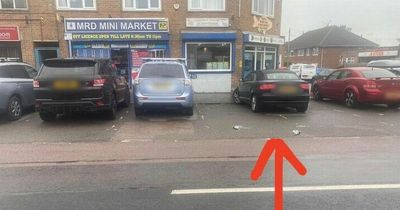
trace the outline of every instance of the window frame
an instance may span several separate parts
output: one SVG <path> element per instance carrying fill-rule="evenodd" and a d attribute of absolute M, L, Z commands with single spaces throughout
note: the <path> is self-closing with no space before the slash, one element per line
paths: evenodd
<path fill-rule="evenodd" d="M 97 0 L 92 0 L 93 2 L 93 7 L 74 8 L 71 8 L 70 5 L 70 0 L 66 0 L 67 2 L 67 7 L 60 7 L 59 4 L 59 0 L 55 0 L 56 2 L 56 9 L 60 11 L 96 11 L 97 9 Z M 81 0 L 83 1 L 83 5 L 85 5 L 85 0 Z"/>
<path fill-rule="evenodd" d="M 222 0 L 223 2 L 223 9 L 204 9 L 203 6 L 203 1 L 205 0 L 200 0 L 200 7 L 198 8 L 192 8 L 192 0 L 188 0 L 188 11 L 193 12 L 205 12 L 203 11 L 212 12 L 222 12 L 226 11 L 226 0 Z"/>
<path fill-rule="evenodd" d="M 133 2 L 133 7 L 131 7 L 127 8 L 126 5 L 126 1 L 128 0 L 122 0 L 122 10 L 125 11 L 162 11 L 162 1 L 160 0 L 158 0 L 159 4 L 159 8 L 151 8 L 150 5 L 151 4 L 151 0 L 147 0 L 148 2 L 148 8 L 146 9 L 137 9 L 136 6 L 136 0 L 132 0 Z"/>
<path fill-rule="evenodd" d="M 233 57 L 233 43 L 231 42 L 185 42 L 185 55 L 186 61 L 185 63 L 187 67 L 188 65 L 188 44 L 229 44 L 230 46 L 230 62 L 229 69 L 209 69 L 211 70 L 203 69 L 190 69 L 188 66 L 188 72 L 190 73 L 194 72 L 193 73 L 212 72 L 232 72 L 234 58 Z"/>
<path fill-rule="evenodd" d="M 305 50 L 303 49 L 298 49 L 297 56 L 299 57 L 303 57 L 305 52 Z"/>
<path fill-rule="evenodd" d="M 312 47 L 312 55 L 314 56 L 318 56 L 320 52 L 319 48 L 318 47 L 314 47 L 313 49 Z M 316 52 L 318 53 L 315 53 Z"/>
<path fill-rule="evenodd" d="M 2 8 L 2 4 L 0 0 L 0 11 L 3 10 L 10 10 L 14 11 L 15 10 L 28 10 L 29 8 L 28 4 L 28 0 L 25 0 L 26 8 L 16 8 L 15 5 L 16 5 L 15 2 L 17 0 L 12 0 L 13 2 L 13 4 L 14 8 Z"/>
<path fill-rule="evenodd" d="M 275 18 L 275 12 L 276 4 L 276 0 L 271 0 L 272 2 L 273 7 L 272 14 L 268 14 L 268 12 L 267 10 L 267 14 L 263 14 L 257 11 L 256 12 L 255 6 L 255 2 L 257 1 L 257 6 L 259 5 L 259 1 L 261 0 L 256 0 L 252 0 L 251 11 L 252 9 L 251 13 L 254 15 L 260 16 L 264 16 L 270 18 Z M 264 0 L 268 3 L 266 5 L 268 6 L 270 0 Z"/>

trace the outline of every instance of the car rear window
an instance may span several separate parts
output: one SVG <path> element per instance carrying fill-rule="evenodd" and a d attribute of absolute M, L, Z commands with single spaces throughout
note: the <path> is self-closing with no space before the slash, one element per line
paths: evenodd
<path fill-rule="evenodd" d="M 383 78 L 398 77 L 395 74 L 387 70 L 383 69 L 372 69 L 374 70 L 370 70 L 362 71 L 362 75 L 366 78 L 370 79 L 375 78 Z"/>
<path fill-rule="evenodd" d="M 94 61 L 79 60 L 76 60 L 72 61 L 48 61 L 44 64 L 42 69 L 40 73 L 40 76 L 47 76 L 51 77 L 58 76 L 72 76 L 76 75 L 85 76 L 94 75 L 96 62 Z"/>
<path fill-rule="evenodd" d="M 184 70 L 182 66 L 177 64 L 168 64 L 162 63 L 164 64 L 145 64 L 140 71 L 139 78 L 185 78 Z"/>
<path fill-rule="evenodd" d="M 265 74 L 267 79 L 274 80 L 298 80 L 299 78 L 296 74 L 284 72 L 280 73 L 267 73 Z"/>

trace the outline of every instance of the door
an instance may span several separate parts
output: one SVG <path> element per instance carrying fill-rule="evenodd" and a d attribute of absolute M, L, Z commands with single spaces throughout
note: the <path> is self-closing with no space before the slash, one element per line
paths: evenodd
<path fill-rule="evenodd" d="M 249 73 L 250 73 L 255 70 L 255 65 L 254 67 L 255 61 L 255 53 L 253 52 L 245 52 L 244 57 L 244 69 L 242 77 L 243 78 L 247 77 Z"/>
<path fill-rule="evenodd" d="M 265 56 L 265 69 L 268 70 L 274 70 L 275 68 L 275 53 L 266 53 Z"/>
<path fill-rule="evenodd" d="M 335 89 L 334 85 L 336 80 L 337 80 L 341 73 L 341 71 L 336 71 L 327 77 L 327 79 L 320 84 L 320 90 L 321 94 L 325 97 L 331 98 L 335 98 Z"/>
<path fill-rule="evenodd" d="M 35 48 L 36 68 L 36 69 L 40 69 L 41 65 L 42 65 L 44 60 L 53 58 L 57 58 L 60 57 L 59 48 L 57 47 L 48 47 L 46 48 Z"/>
<path fill-rule="evenodd" d="M 250 93 L 253 83 L 254 85 L 255 76 L 255 72 L 252 72 L 248 74 L 247 77 L 245 77 L 241 83 L 239 90 L 239 91 L 241 98 L 245 99 L 246 100 L 250 100 L 251 93 Z"/>
<path fill-rule="evenodd" d="M 25 68 L 25 65 L 13 65 L 9 67 L 12 72 L 12 78 L 18 79 L 17 82 L 17 91 L 21 97 L 22 105 L 25 107 L 34 105 L 35 101 L 35 99 L 33 89 L 33 80 L 31 76 L 30 76 Z"/>
<path fill-rule="evenodd" d="M 333 90 L 335 94 L 334 98 L 340 100 L 344 99 L 344 93 L 346 86 L 347 88 L 348 81 L 348 77 L 349 79 L 352 75 L 352 72 L 349 70 L 344 70 L 339 76 L 337 80 L 333 81 Z"/>

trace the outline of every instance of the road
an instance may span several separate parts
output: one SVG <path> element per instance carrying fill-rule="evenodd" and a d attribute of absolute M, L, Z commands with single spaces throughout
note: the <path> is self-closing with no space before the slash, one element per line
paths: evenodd
<path fill-rule="evenodd" d="M 400 111 L 377 106 L 369 106 L 354 110 L 330 102 L 318 103 L 312 102 L 310 112 L 306 114 L 299 114 L 289 110 L 279 110 L 272 113 L 253 114 L 246 106 L 226 105 L 198 105 L 196 116 L 189 118 L 169 113 L 165 114 L 155 113 L 136 119 L 129 110 L 122 110 L 118 121 L 109 122 L 92 115 L 65 117 L 54 123 L 42 123 L 34 112 L 19 121 L 11 123 L 2 122 L 0 126 L 1 140 L 0 151 L 3 155 L 0 159 L 0 209 L 273 209 L 273 164 L 268 165 L 260 182 L 250 181 L 250 172 L 267 137 L 282 136 L 308 169 L 307 176 L 299 176 L 286 161 L 284 187 L 289 187 L 285 193 L 285 209 L 303 210 L 330 209 L 400 209 L 400 148 L 398 122 Z M 305 187 L 309 190 L 292 191 L 293 187 Z M 175 194 L 172 192 L 186 192 L 180 190 L 193 190 L 188 194 Z M 261 192 L 248 192 L 256 189 L 268 189 Z M 300 130 L 300 135 L 295 136 L 292 130 Z M 335 189 L 325 190 L 320 188 L 330 186 Z M 216 194 L 210 193 L 209 189 L 221 192 Z M 233 125 L 240 125 L 238 130 L 233 129 Z M 242 192 L 231 192 L 237 189 Z"/>

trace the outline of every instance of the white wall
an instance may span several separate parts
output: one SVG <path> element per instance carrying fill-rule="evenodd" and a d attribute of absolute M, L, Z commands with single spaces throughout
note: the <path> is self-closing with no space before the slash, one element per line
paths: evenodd
<path fill-rule="evenodd" d="M 230 92 L 231 90 L 231 75 L 230 73 L 228 74 L 197 74 L 197 79 L 192 79 L 193 83 L 194 91 L 198 93 L 217 93 Z"/>

